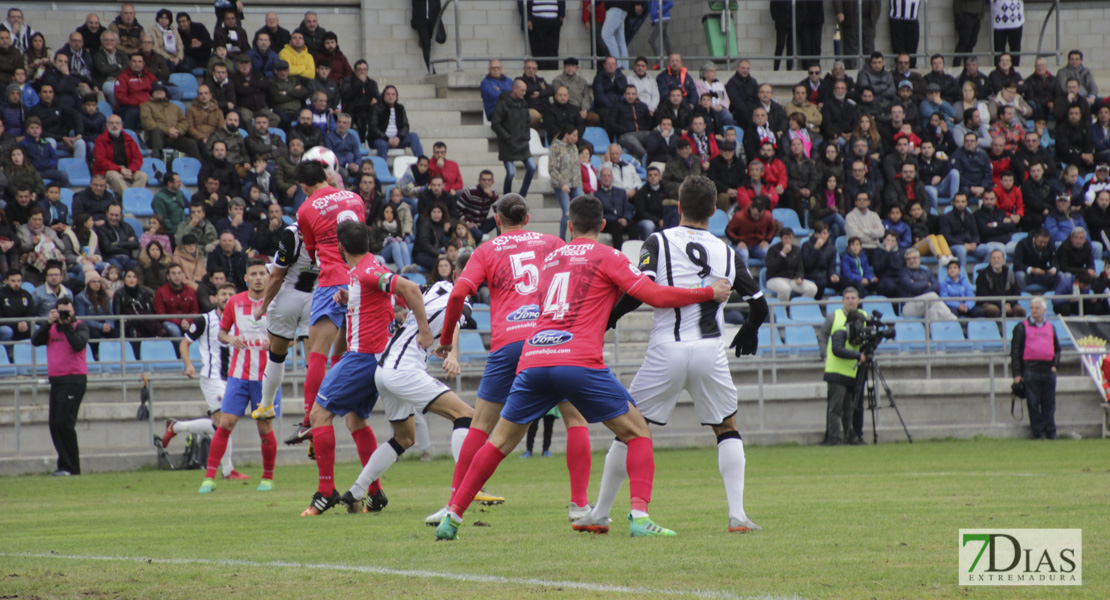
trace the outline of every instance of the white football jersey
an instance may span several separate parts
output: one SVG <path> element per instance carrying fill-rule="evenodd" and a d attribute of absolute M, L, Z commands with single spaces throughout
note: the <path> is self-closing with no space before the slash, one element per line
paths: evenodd
<path fill-rule="evenodd" d="M 745 301 L 762 297 L 762 292 L 739 255 L 733 248 L 706 230 L 681 226 L 653 233 L 643 245 L 639 262 L 639 269 L 661 285 L 684 288 L 697 288 L 709 285 L 719 279 L 727 279 Z M 670 341 L 689 341 L 720 337 L 723 327 L 723 304 L 712 301 L 676 308 L 655 309 L 649 345 Z"/>
<path fill-rule="evenodd" d="M 281 290 L 292 290 L 309 293 L 313 293 L 319 274 L 319 269 L 315 264 L 304 246 L 297 224 L 291 224 L 281 231 L 278 241 L 278 253 L 274 256 L 271 266 L 283 267 L 287 269 Z"/>
<path fill-rule="evenodd" d="M 410 310 L 402 326 L 397 329 L 377 363 L 382 367 L 396 369 L 412 369 L 423 371 L 427 370 L 428 351 L 420 347 L 417 339 L 419 332 L 415 317 Z M 440 281 L 430 285 L 423 291 L 424 307 L 426 315 L 433 338 L 433 347 L 438 342 L 443 329 L 445 312 L 453 285 L 450 281 Z M 466 301 L 458 326 L 462 327 L 471 311 L 470 304 Z"/>

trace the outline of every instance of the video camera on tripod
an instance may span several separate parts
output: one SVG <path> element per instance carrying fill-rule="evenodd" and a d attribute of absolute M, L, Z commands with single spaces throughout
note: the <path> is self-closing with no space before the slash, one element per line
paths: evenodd
<path fill-rule="evenodd" d="M 861 364 L 857 372 L 856 387 L 856 404 L 861 410 L 866 405 L 872 416 L 872 443 L 877 443 L 877 419 L 876 412 L 879 408 L 879 395 L 875 384 L 880 385 L 889 403 L 889 407 L 894 409 L 908 440 L 912 443 L 912 438 L 896 404 L 894 396 L 873 353 L 884 340 L 894 339 L 895 332 L 892 326 L 882 321 L 882 312 L 875 310 L 869 319 L 862 311 L 853 311 L 847 315 L 847 323 L 849 343 L 858 347 L 860 352 L 867 357 L 865 362 Z M 862 411 L 855 424 L 862 437 Z"/>
<path fill-rule="evenodd" d="M 861 352 L 870 358 L 883 340 L 892 340 L 895 336 L 894 328 L 889 324 L 882 322 L 882 312 L 875 310 L 869 318 L 857 310 L 847 314 L 847 321 L 849 340 L 851 344 L 859 347 Z"/>

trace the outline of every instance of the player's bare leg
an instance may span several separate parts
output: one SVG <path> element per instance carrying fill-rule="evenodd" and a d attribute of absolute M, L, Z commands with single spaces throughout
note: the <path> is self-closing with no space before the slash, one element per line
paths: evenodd
<path fill-rule="evenodd" d="M 567 428 L 567 440 L 566 461 L 570 480 L 571 496 L 568 516 L 569 520 L 574 521 L 588 515 L 591 508 L 588 504 L 588 488 L 592 464 L 591 446 L 587 421 L 570 402 L 564 402 L 557 405 Z"/>

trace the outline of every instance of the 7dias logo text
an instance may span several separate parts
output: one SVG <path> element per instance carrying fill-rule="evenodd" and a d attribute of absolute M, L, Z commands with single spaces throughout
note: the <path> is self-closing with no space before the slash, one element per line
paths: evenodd
<path fill-rule="evenodd" d="M 959 585 L 1029 586 L 1058 585 L 1082 585 L 1082 529 L 1009 529 L 1005 530 L 961 529 L 959 533 Z"/>

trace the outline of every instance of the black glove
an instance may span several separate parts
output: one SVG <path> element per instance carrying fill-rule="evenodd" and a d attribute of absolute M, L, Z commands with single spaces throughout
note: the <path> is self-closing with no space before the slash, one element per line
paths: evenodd
<path fill-rule="evenodd" d="M 758 327 L 749 327 L 745 324 L 740 329 L 732 341 L 730 348 L 735 348 L 735 354 L 738 358 L 743 355 L 754 355 L 758 348 Z"/>

